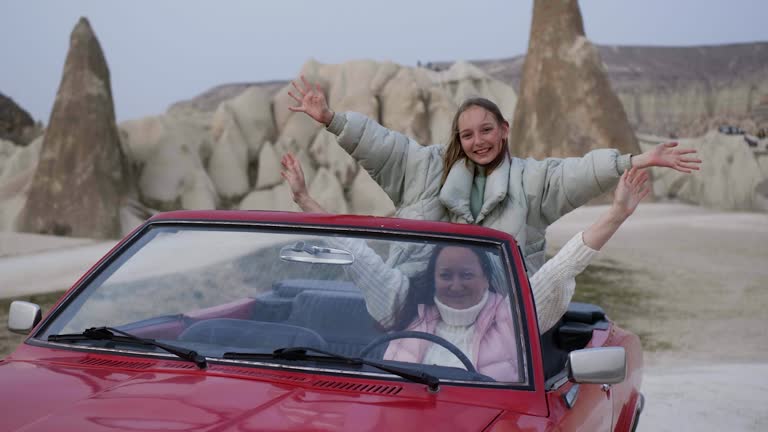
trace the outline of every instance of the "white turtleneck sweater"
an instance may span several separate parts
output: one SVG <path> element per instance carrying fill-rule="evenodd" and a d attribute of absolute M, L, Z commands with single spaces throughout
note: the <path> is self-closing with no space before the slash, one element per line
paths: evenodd
<path fill-rule="evenodd" d="M 530 279 L 533 294 L 536 307 L 540 332 L 544 333 L 555 325 L 566 311 L 575 290 L 575 276 L 582 272 L 598 252 L 584 244 L 581 231 L 566 243 L 557 254 L 545 263 Z M 346 268 L 347 272 L 363 293 L 369 313 L 378 321 L 385 325 L 389 324 L 395 307 L 408 292 L 410 280 L 400 271 L 389 266 L 362 241 L 351 239 L 338 239 L 342 246 L 354 254 L 355 262 Z M 475 354 L 471 352 L 471 343 L 476 319 L 488 299 L 487 292 L 477 305 L 461 310 L 451 308 L 443 304 L 435 297 L 435 303 L 441 317 L 435 332 L 458 347 L 472 360 Z M 446 350 L 436 344 L 431 344 L 426 354 L 423 363 L 462 367 L 460 361 Z M 500 294 L 509 299 L 509 293 L 501 292 Z"/>
<path fill-rule="evenodd" d="M 480 301 L 475 305 L 465 309 L 455 309 L 445 305 L 435 296 L 434 300 L 440 314 L 441 320 L 435 328 L 435 334 L 449 341 L 463 352 L 469 359 L 473 359 L 475 354 L 472 350 L 472 338 L 476 319 L 488 300 L 489 296 L 487 290 Z M 430 344 L 423 361 L 424 364 L 435 364 L 443 366 L 450 366 L 464 368 L 460 360 L 446 349 L 438 344 Z"/>

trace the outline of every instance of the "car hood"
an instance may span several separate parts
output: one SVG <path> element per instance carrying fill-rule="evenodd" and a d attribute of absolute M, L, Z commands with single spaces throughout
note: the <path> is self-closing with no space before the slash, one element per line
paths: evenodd
<path fill-rule="evenodd" d="M 409 394 L 405 397 L 378 389 L 391 386 L 355 384 L 344 378 L 325 375 L 322 380 L 304 378 L 299 374 L 292 377 L 270 373 L 262 369 L 252 369 L 249 376 L 238 376 L 219 367 L 211 367 L 208 372 L 162 370 L 153 368 L 141 371 L 115 368 L 26 361 L 0 361 L 0 403 L 4 413 L 0 418 L 0 431 L 28 431 L 68 430 L 91 431 L 137 430 L 239 430 L 393 430 L 397 429 L 452 430 L 483 430 L 502 411 L 496 408 L 444 401 L 428 393 Z M 392 388 L 402 388 L 397 382 Z"/>

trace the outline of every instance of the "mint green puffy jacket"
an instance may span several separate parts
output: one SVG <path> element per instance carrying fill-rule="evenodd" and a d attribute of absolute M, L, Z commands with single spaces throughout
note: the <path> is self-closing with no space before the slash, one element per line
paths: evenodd
<path fill-rule="evenodd" d="M 440 185 L 444 168 L 444 145 L 423 146 L 403 134 L 388 129 L 358 112 L 336 113 L 327 130 L 338 136 L 338 142 L 371 176 L 391 198 L 397 208 L 396 217 L 477 224 L 509 233 L 516 239 L 524 254 L 529 274 L 535 273 L 544 263 L 545 229 L 562 216 L 615 186 L 622 173 L 630 167 L 630 154 L 622 155 L 615 149 L 596 149 L 579 158 L 549 158 L 542 161 L 509 157 L 487 177 L 482 208 L 476 219 L 470 213 L 469 199 L 474 173 L 461 159 L 451 167 L 444 186 Z"/>

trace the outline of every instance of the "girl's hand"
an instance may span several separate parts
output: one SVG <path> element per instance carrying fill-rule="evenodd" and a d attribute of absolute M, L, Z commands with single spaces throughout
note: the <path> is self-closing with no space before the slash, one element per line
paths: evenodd
<path fill-rule="evenodd" d="M 678 142 L 671 142 L 669 143 L 663 143 L 656 146 L 654 148 L 639 155 L 632 157 L 631 162 L 633 168 L 641 169 L 651 167 L 668 167 L 684 173 L 690 173 L 694 170 L 700 170 L 699 165 L 703 162 L 699 159 L 691 156 L 687 156 L 698 152 L 694 149 L 681 149 L 677 148 Z"/>
<path fill-rule="evenodd" d="M 646 185 L 649 178 L 648 172 L 640 169 L 632 168 L 622 175 L 615 191 L 614 198 L 611 211 L 618 217 L 625 219 L 629 217 L 635 210 L 641 201 L 650 191 L 650 185 Z"/>
<path fill-rule="evenodd" d="M 298 93 L 289 91 L 289 96 L 293 98 L 299 105 L 290 107 L 289 105 L 288 110 L 295 112 L 303 112 L 315 120 L 328 126 L 332 120 L 334 113 L 330 110 L 324 94 L 318 84 L 311 85 L 302 74 L 301 77 L 302 86 L 297 85 L 295 81 L 291 83 Z"/>

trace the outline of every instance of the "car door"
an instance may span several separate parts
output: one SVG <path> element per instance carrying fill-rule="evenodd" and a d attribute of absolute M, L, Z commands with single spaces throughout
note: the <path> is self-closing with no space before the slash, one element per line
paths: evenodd
<path fill-rule="evenodd" d="M 549 392 L 550 415 L 555 423 L 560 425 L 562 431 L 594 431 L 611 431 L 613 420 L 613 411 L 610 386 L 605 387 L 598 384 L 576 384 L 567 382 L 554 391 Z"/>

